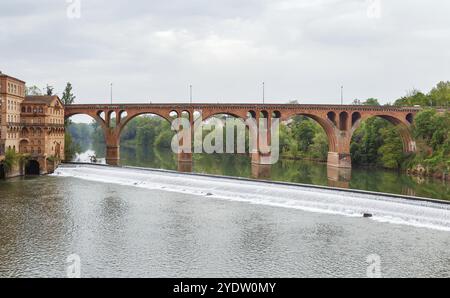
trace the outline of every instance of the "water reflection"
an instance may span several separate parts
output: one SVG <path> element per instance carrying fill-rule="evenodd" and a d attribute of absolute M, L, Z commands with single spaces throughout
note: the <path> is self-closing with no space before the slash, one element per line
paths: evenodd
<path fill-rule="evenodd" d="M 350 188 L 351 173 L 351 169 L 343 168 L 339 168 L 327 166 L 327 173 L 329 186 L 333 187 L 344 188 Z"/>
<path fill-rule="evenodd" d="M 257 179 L 270 179 L 271 175 L 271 171 L 272 165 L 267 165 L 253 164 L 251 165 L 252 169 L 252 178 Z"/>
<path fill-rule="evenodd" d="M 177 170 L 180 172 L 184 172 L 186 173 L 193 172 L 193 163 L 191 162 L 186 162 L 178 161 L 178 165 Z"/>
<path fill-rule="evenodd" d="M 450 187 L 449 183 L 429 178 L 416 178 L 398 172 L 374 168 L 368 169 L 364 168 L 344 169 L 329 167 L 325 164 L 301 160 L 281 160 L 272 166 L 252 164 L 249 156 L 241 154 L 194 154 L 192 163 L 178 162 L 175 154 L 168 150 L 160 150 L 143 146 L 131 147 L 121 146 L 121 163 L 124 165 L 172 170 L 219 175 L 242 177 L 267 180 L 292 182 L 325 186 L 366 190 L 380 192 L 429 197 L 439 199 L 450 199 Z M 94 152 L 104 152 L 103 147 L 96 147 Z M 100 159 L 104 156 L 96 156 Z"/>

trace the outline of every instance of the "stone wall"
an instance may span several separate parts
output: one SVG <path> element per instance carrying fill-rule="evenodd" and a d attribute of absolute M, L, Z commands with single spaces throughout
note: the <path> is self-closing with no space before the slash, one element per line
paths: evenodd
<path fill-rule="evenodd" d="M 15 165 L 14 165 L 11 170 L 4 173 L 5 174 L 5 178 L 10 178 L 22 176 L 25 174 L 24 167 L 23 163 L 19 163 Z"/>

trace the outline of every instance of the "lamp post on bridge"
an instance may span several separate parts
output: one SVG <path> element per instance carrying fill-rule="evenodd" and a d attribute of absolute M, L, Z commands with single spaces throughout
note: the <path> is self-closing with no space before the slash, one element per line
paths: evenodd
<path fill-rule="evenodd" d="M 341 105 L 343 105 L 343 94 L 344 86 L 341 86 Z"/>
<path fill-rule="evenodd" d="M 112 106 L 113 100 L 113 83 L 110 83 L 110 100 Z"/>
<path fill-rule="evenodd" d="M 262 96 L 263 104 L 265 104 L 265 82 L 262 82 Z"/>
<path fill-rule="evenodd" d="M 190 92 L 190 104 L 192 104 L 192 96 L 193 98 L 192 93 L 193 88 L 192 83 L 190 86 L 189 84 Z"/>

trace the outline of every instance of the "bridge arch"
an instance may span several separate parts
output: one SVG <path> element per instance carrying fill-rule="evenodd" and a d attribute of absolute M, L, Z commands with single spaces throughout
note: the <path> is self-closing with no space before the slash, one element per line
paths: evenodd
<path fill-rule="evenodd" d="M 150 115 L 157 116 L 165 120 L 170 123 L 174 119 L 169 115 L 174 112 L 178 115 L 178 111 L 172 111 L 167 115 L 163 115 L 163 113 L 152 111 L 139 111 L 141 112 L 129 113 L 128 113 L 126 117 L 122 118 L 118 127 L 119 131 L 117 132 L 119 140 L 123 130 L 127 125 L 130 121 L 140 116 L 146 115 Z"/>
<path fill-rule="evenodd" d="M 107 119 L 108 127 L 113 128 L 114 128 L 119 124 L 120 120 L 118 117 L 118 113 L 114 110 L 110 110 L 112 111 L 108 111 L 107 115 Z"/>
<path fill-rule="evenodd" d="M 215 117 L 213 116 L 226 115 L 231 116 L 235 118 L 239 118 L 243 120 L 244 122 L 247 118 L 247 112 L 244 113 L 240 112 L 227 111 L 221 112 L 222 111 L 218 111 L 216 112 L 203 112 L 202 115 L 202 121 L 208 120 L 210 118 Z"/>
<path fill-rule="evenodd" d="M 413 124 L 414 120 L 414 115 L 412 113 L 408 113 L 405 118 L 410 124 Z"/>
<path fill-rule="evenodd" d="M 416 144 L 412 135 L 411 128 L 412 122 L 408 122 L 413 120 L 413 114 L 409 113 L 403 117 L 399 117 L 396 115 L 385 113 L 372 113 L 370 114 L 366 114 L 361 117 L 361 121 L 355 122 L 352 128 L 352 134 L 359 128 L 362 122 L 372 118 L 377 117 L 385 120 L 389 122 L 394 125 L 398 133 L 403 145 L 403 152 L 407 153 L 416 152 Z"/>
<path fill-rule="evenodd" d="M 105 117 L 106 113 L 102 110 L 96 110 L 92 111 L 92 110 L 87 111 L 73 110 L 75 111 L 70 110 L 65 112 L 65 120 L 67 120 L 72 117 L 81 115 L 82 116 L 88 116 L 94 120 L 101 126 L 104 131 L 107 127 L 106 123 L 106 119 Z"/>
<path fill-rule="evenodd" d="M 326 112 L 322 115 L 313 113 L 297 112 L 289 112 L 285 113 L 281 113 L 280 121 L 286 122 L 296 116 L 303 116 L 311 120 L 320 126 L 325 134 L 328 142 L 328 152 L 337 152 L 338 144 L 339 146 L 336 136 L 334 123 L 328 118 Z"/>
<path fill-rule="evenodd" d="M 354 125 L 359 125 L 358 121 L 362 120 L 361 119 L 361 113 L 359 112 L 353 112 L 352 115 L 352 127 L 356 126 Z"/>
<path fill-rule="evenodd" d="M 339 114 L 339 129 L 342 131 L 346 131 L 348 128 L 348 117 L 349 117 L 347 112 L 345 111 L 344 111 Z"/>
<path fill-rule="evenodd" d="M 73 130 L 71 130 L 70 124 L 74 124 L 85 123 L 91 126 L 94 131 L 94 135 L 99 133 L 99 137 L 106 142 L 106 135 L 107 131 L 106 124 L 103 120 L 99 115 L 100 111 L 99 112 L 85 113 L 71 113 L 65 115 L 65 122 L 69 125 L 64 133 L 70 134 L 72 137 L 72 142 L 74 142 Z M 106 154 L 106 150 L 102 144 L 98 144 L 97 147 L 96 138 L 91 136 L 89 142 L 90 143 L 82 143 L 88 145 L 92 145 L 96 152 L 97 157 L 104 157 Z M 70 152 L 74 147 L 71 148 L 67 147 L 71 144 L 66 144 L 52 143 L 52 152 L 54 152 L 55 156 L 60 156 L 63 151 Z M 92 149 L 88 147 L 84 148 L 81 143 L 81 152 L 73 152 L 75 156 L 64 156 L 67 161 L 75 157 L 76 153 L 82 153 L 85 151 L 83 150 Z M 77 116 L 83 116 L 77 121 L 71 121 L 73 117 Z"/>
<path fill-rule="evenodd" d="M 334 128 L 333 123 L 329 118 L 319 116 L 319 115 L 314 114 L 310 113 L 305 113 L 299 112 L 301 113 L 290 113 L 282 114 L 280 119 L 282 120 L 280 121 L 287 121 L 293 117 L 298 116 L 304 116 L 310 119 L 311 119 L 321 126 L 325 133 L 327 137 L 328 141 L 329 151 L 334 152 L 338 152 L 338 142 L 335 130 L 335 126 Z"/>

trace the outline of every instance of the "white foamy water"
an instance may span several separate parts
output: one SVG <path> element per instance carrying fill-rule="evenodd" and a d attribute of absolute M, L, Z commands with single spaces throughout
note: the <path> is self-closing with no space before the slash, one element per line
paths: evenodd
<path fill-rule="evenodd" d="M 370 220 L 428 228 L 450 231 L 450 205 L 443 203 L 411 200 L 380 195 L 353 193 L 344 191 L 321 189 L 291 185 L 284 185 L 253 181 L 182 174 L 178 173 L 125 168 L 117 168 L 94 166 L 78 165 L 74 166 L 63 166 L 57 169 L 52 176 L 73 177 L 93 181 L 131 186 L 148 189 L 184 193 L 200 196 L 204 199 L 222 199 L 269 206 L 303 210 L 304 211 L 357 217 L 361 217 L 365 212 L 374 215 Z"/>
<path fill-rule="evenodd" d="M 75 162 L 85 163 L 89 163 L 93 162 L 91 158 L 96 156 L 95 151 L 91 150 L 88 150 L 82 153 L 76 153 L 76 154 L 73 160 Z M 96 163 L 101 164 L 106 164 L 106 162 L 105 158 L 98 158 L 96 162 Z"/>

